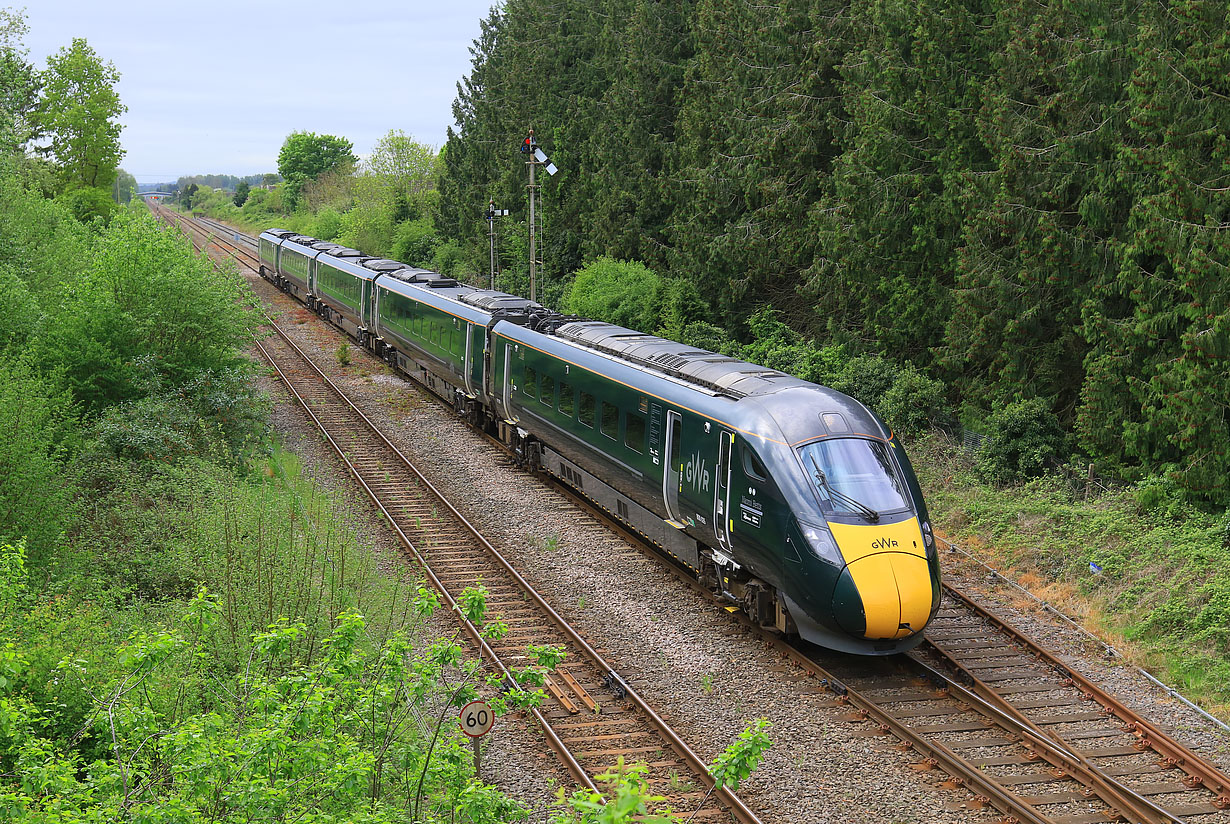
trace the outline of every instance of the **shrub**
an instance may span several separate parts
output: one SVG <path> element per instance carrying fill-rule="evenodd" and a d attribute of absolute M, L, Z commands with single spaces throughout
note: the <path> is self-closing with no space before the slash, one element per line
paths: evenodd
<path fill-rule="evenodd" d="M 91 430 L 93 441 L 84 457 L 86 461 L 100 457 L 141 461 L 173 462 L 187 456 L 215 459 L 234 464 L 240 461 L 246 447 L 264 439 L 266 424 L 267 400 L 252 387 L 250 367 L 237 367 L 218 371 L 206 370 L 182 386 L 167 389 L 161 386 L 156 370 L 150 368 L 145 375 L 144 397 L 107 408 Z"/>
<path fill-rule="evenodd" d="M 87 224 L 91 223 L 96 219 L 101 219 L 104 223 L 111 218 L 118 208 L 111 196 L 109 191 L 93 187 L 70 190 L 61 195 L 57 200 L 65 205 L 80 222 Z"/>
<path fill-rule="evenodd" d="M 945 387 L 942 382 L 926 377 L 909 365 L 901 370 L 893 385 L 885 394 L 882 402 L 876 410 L 899 436 L 918 437 L 931 428 L 938 428 L 953 433 L 957 428 L 955 416 L 947 400 Z"/>
<path fill-rule="evenodd" d="M 435 271 L 452 276 L 459 276 L 466 267 L 465 253 L 462 247 L 454 241 L 448 241 L 437 246 L 431 261 L 431 268 Z"/>
<path fill-rule="evenodd" d="M 10 362 L 0 359 L 0 541 L 16 542 L 26 538 L 31 563 L 43 563 L 55 547 L 67 522 L 67 511 L 73 496 L 62 472 L 66 441 L 72 430 L 69 396 L 52 381 L 39 374 L 26 357 Z"/>
<path fill-rule="evenodd" d="M 141 371 L 151 365 L 166 386 L 179 386 L 208 370 L 220 372 L 244 361 L 238 350 L 250 341 L 256 318 L 250 306 L 251 298 L 234 268 L 221 268 L 206 258 L 197 256 L 179 233 L 161 226 L 148 212 L 131 210 L 119 213 L 97 242 L 87 271 L 69 295 L 58 317 L 55 332 L 39 343 L 44 362 L 64 364 L 70 386 L 87 411 L 96 412 L 113 403 L 140 397 L 149 381 Z"/>
<path fill-rule="evenodd" d="M 564 299 L 564 305 L 567 312 L 644 332 L 651 332 L 659 326 L 659 312 L 656 300 L 662 287 L 661 279 L 641 262 L 623 261 L 603 256 L 587 264 L 577 271 Z"/>
<path fill-rule="evenodd" d="M 662 279 L 655 301 L 660 313 L 656 334 L 667 339 L 681 341 L 688 325 L 711 315 L 709 307 L 692 281 L 679 278 Z"/>
<path fill-rule="evenodd" d="M 986 423 L 990 431 L 983 442 L 978 459 L 978 468 L 983 477 L 994 483 L 1005 484 L 1039 476 L 1066 456 L 1066 438 L 1058 419 L 1044 400 L 1037 398 L 995 406 Z"/>
<path fill-rule="evenodd" d="M 407 220 L 398 225 L 394 238 L 392 249 L 392 257 L 396 260 L 418 267 L 427 268 L 431 267 L 436 249 L 440 242 L 431 220 L 426 218 L 415 220 Z"/>
<path fill-rule="evenodd" d="M 315 227 L 313 235 L 321 240 L 333 241 L 341 234 L 343 227 L 342 216 L 334 209 L 330 207 L 324 207 L 316 215 Z"/>
<path fill-rule="evenodd" d="M 723 353 L 727 353 L 739 345 L 730 338 L 725 329 L 704 321 L 694 321 L 686 326 L 679 340 L 689 346 L 704 350 Z"/>
<path fill-rule="evenodd" d="M 856 398 L 874 410 L 896 434 L 915 438 L 933 427 L 951 431 L 956 428 L 955 414 L 946 399 L 946 389 L 943 383 L 925 376 L 910 364 L 901 365 L 879 355 L 864 355 L 847 361 L 832 382 L 832 387 Z"/>
<path fill-rule="evenodd" d="M 40 314 L 38 305 L 29 291 L 25 283 L 11 266 L 0 263 L 0 356 L 8 346 L 19 346 L 25 343 L 36 325 Z"/>

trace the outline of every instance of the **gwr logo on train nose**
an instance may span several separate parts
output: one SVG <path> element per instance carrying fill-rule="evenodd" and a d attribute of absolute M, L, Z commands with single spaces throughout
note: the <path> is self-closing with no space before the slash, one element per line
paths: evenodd
<path fill-rule="evenodd" d="M 875 541 L 871 544 L 871 549 L 885 549 L 898 546 L 898 542 L 890 538 L 882 538 Z"/>

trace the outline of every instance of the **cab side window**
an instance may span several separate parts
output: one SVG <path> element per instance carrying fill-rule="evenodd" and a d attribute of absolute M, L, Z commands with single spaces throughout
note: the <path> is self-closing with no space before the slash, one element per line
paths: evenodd
<path fill-rule="evenodd" d="M 768 473 L 763 464 L 753 450 L 744 443 L 741 447 L 741 452 L 743 468 L 745 475 L 750 478 L 761 481 L 766 481 L 768 477 Z"/>

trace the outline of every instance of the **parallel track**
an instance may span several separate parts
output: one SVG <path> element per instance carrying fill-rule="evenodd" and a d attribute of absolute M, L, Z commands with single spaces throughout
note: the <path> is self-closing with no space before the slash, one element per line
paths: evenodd
<path fill-rule="evenodd" d="M 855 717 L 875 723 L 877 732 L 894 735 L 924 757 L 918 767 L 939 769 L 953 777 L 948 786 L 963 787 L 1013 821 L 1035 824 L 1097 824 L 1124 820 L 1133 824 L 1169 824 L 1193 817 L 1223 816 L 1230 803 L 1230 779 L 1123 704 L 1067 668 L 1053 656 L 954 589 L 946 586 L 944 607 L 928 631 L 928 643 L 917 652 L 890 660 L 830 661 L 827 654 L 790 645 L 767 633 L 764 639 L 854 710 Z M 214 240 L 240 258 L 252 259 L 227 238 L 232 231 L 217 223 Z M 558 482 L 554 484 L 580 503 L 586 502 Z M 603 513 L 588 509 L 615 526 Z"/>
<path fill-rule="evenodd" d="M 713 789 L 714 783 L 704 764 L 679 735 L 518 572 L 270 318 L 268 324 L 277 335 L 258 347 L 398 536 L 405 549 L 452 608 L 465 587 L 480 583 L 487 591 L 488 613 L 507 624 L 509 632 L 498 640 L 484 638 L 477 628 L 467 623 L 466 630 L 484 661 L 508 681 L 511 670 L 525 666 L 525 647 L 551 645 L 567 650 L 567 659 L 548 680 L 549 702 L 532 712 L 550 745 L 580 785 L 596 790 L 593 777 L 615 767 L 618 759 L 648 762 L 653 792 L 666 797 L 666 804 L 677 811 L 692 813 L 697 821 L 731 821 L 760 824 L 756 814 L 726 788 Z M 233 251 L 234 242 L 181 218 L 181 229 L 186 225 L 195 246 L 200 236 Z"/>

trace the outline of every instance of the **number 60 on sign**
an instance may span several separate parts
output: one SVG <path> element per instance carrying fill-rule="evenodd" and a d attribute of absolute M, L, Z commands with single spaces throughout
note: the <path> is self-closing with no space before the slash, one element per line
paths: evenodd
<path fill-rule="evenodd" d="M 494 714 L 485 701 L 477 700 L 469 703 L 462 708 L 459 718 L 462 731 L 467 735 L 474 738 L 482 737 L 490 731 L 494 724 Z"/>

